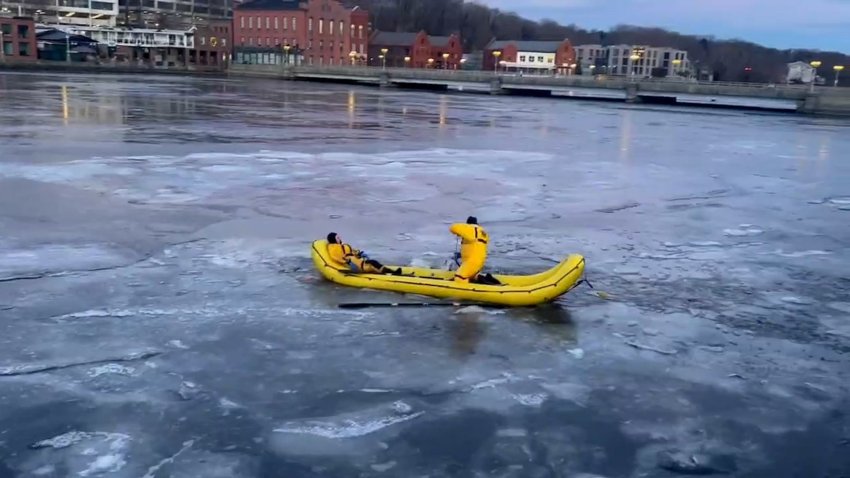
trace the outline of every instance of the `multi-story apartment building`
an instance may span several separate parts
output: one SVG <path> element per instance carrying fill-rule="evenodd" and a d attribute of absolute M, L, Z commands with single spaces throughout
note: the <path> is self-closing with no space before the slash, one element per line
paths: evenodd
<path fill-rule="evenodd" d="M 604 46 L 596 44 L 589 44 L 576 46 L 577 62 L 584 74 L 594 74 L 623 75 L 644 77 L 657 76 L 669 76 L 686 75 L 691 68 L 686 51 L 667 47 L 659 47 L 628 45 L 614 45 Z"/>

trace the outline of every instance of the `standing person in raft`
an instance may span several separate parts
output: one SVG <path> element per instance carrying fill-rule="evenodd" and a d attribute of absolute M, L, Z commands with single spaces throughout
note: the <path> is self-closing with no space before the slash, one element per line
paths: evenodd
<path fill-rule="evenodd" d="M 357 272 L 401 275 L 402 271 L 400 268 L 395 270 L 388 268 L 377 261 L 369 258 L 367 254 L 362 251 L 355 249 L 350 245 L 343 242 L 341 238 L 337 233 L 331 232 L 327 237 L 329 255 L 338 264 L 349 267 L 352 271 Z"/>
<path fill-rule="evenodd" d="M 460 252 L 455 254 L 455 261 L 461 260 L 453 281 L 468 282 L 491 285 L 500 285 L 499 281 L 490 274 L 479 275 L 485 264 L 487 255 L 487 247 L 489 243 L 489 234 L 479 225 L 476 217 L 470 215 L 465 224 L 457 223 L 451 225 L 450 232 L 458 236 L 461 241 Z"/>

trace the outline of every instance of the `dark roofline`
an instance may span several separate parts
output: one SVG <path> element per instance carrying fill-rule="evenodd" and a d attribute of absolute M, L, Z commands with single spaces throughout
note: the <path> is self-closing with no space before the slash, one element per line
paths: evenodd
<path fill-rule="evenodd" d="M 234 10 L 239 11 L 243 10 L 250 11 L 285 11 L 302 10 L 302 0 L 253 0 L 244 3 L 234 8 Z"/>

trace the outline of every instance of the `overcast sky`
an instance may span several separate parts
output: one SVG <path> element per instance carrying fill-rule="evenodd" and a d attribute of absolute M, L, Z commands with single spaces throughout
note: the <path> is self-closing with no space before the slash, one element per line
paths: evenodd
<path fill-rule="evenodd" d="M 850 0 L 552 0 L 474 0 L 482 3 L 535 19 L 550 18 L 564 24 L 574 23 L 587 29 L 607 29 L 618 24 L 630 24 L 644 26 L 658 26 L 688 34 L 713 35 L 719 38 L 739 38 L 777 48 L 807 48 L 838 51 L 850 54 Z"/>

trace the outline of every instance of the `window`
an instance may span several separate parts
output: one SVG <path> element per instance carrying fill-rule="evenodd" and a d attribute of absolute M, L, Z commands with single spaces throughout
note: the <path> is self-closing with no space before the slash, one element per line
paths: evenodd
<path fill-rule="evenodd" d="M 329 65 L 333 65 L 334 63 L 334 58 L 330 58 L 329 61 Z"/>
<path fill-rule="evenodd" d="M 270 17 L 266 17 L 265 26 L 266 29 L 270 29 Z"/>
<path fill-rule="evenodd" d="M 352 39 L 355 38 L 355 25 L 351 24 L 353 25 L 350 25 L 350 35 Z"/>
<path fill-rule="evenodd" d="M 245 17 L 240 17 L 240 28 L 245 28 Z"/>
<path fill-rule="evenodd" d="M 330 41 L 328 47 L 328 49 L 332 52 L 333 52 L 335 47 L 335 43 L 332 41 Z"/>
<path fill-rule="evenodd" d="M 13 47 L 13 43 L 8 41 L 4 41 L 3 44 L 3 49 L 4 55 L 11 56 L 14 54 Z"/>
<path fill-rule="evenodd" d="M 266 37 L 266 45 L 269 46 L 271 45 L 271 39 L 268 37 Z"/>
<path fill-rule="evenodd" d="M 252 29 L 253 29 L 253 17 L 249 17 L 249 28 Z"/>
<path fill-rule="evenodd" d="M 359 28 L 359 39 L 363 39 L 363 25 L 359 25 L 358 30 Z"/>
<path fill-rule="evenodd" d="M 249 39 L 249 44 L 250 46 L 254 46 L 254 39 L 255 38 L 251 37 Z"/>
<path fill-rule="evenodd" d="M 257 29 L 261 29 L 262 27 L 261 21 L 261 17 L 259 16 L 257 16 L 256 19 L 256 23 Z"/>
<path fill-rule="evenodd" d="M 319 20 L 318 27 L 318 32 L 320 35 L 323 34 L 323 28 L 324 20 L 320 18 Z"/>
<path fill-rule="evenodd" d="M 525 55 L 521 55 L 520 58 L 520 62 L 526 62 L 526 57 Z"/>
<path fill-rule="evenodd" d="M 343 21 L 341 19 L 339 22 L 339 36 L 342 37 L 344 36 L 345 32 L 345 25 Z"/>
<path fill-rule="evenodd" d="M 535 60 L 535 59 L 533 56 L 529 56 L 529 62 L 533 63 Z"/>
<path fill-rule="evenodd" d="M 222 38 L 221 41 L 222 47 L 226 47 L 227 45 L 227 40 L 226 38 Z"/>
<path fill-rule="evenodd" d="M 244 46 L 246 41 L 244 36 L 242 37 L 241 38 L 240 44 L 243 46 Z"/>
<path fill-rule="evenodd" d="M 334 22 L 333 20 L 329 20 L 329 35 L 334 35 Z"/>
<path fill-rule="evenodd" d="M 544 57 L 542 56 L 538 56 L 537 59 L 538 62 L 543 63 L 544 61 Z"/>
<path fill-rule="evenodd" d="M 308 20 L 308 31 L 311 32 L 313 31 L 313 19 L 311 16 Z"/>
<path fill-rule="evenodd" d="M 551 58 L 551 57 L 547 59 L 547 63 L 552 64 L 554 63 L 554 58 Z"/>
<path fill-rule="evenodd" d="M 274 19 L 274 29 L 277 30 L 279 29 L 279 19 L 280 18 L 276 17 Z"/>
<path fill-rule="evenodd" d="M 279 38 L 276 38 L 275 40 L 275 44 L 276 46 L 280 46 L 281 42 Z"/>
<path fill-rule="evenodd" d="M 19 52 L 20 56 L 29 56 L 30 54 L 30 44 L 26 42 L 21 42 L 23 43 L 19 43 Z"/>
<path fill-rule="evenodd" d="M 297 31 L 297 28 L 296 17 L 292 17 L 292 29 L 293 31 Z"/>
<path fill-rule="evenodd" d="M 319 40 L 319 49 L 320 51 L 324 49 L 324 45 L 323 40 Z"/>
<path fill-rule="evenodd" d="M 201 40 L 200 43 L 201 46 L 205 46 L 206 42 L 206 37 L 201 37 L 200 40 Z"/>
<path fill-rule="evenodd" d="M 283 29 L 286 30 L 288 29 L 288 17 L 284 17 L 283 20 Z"/>

